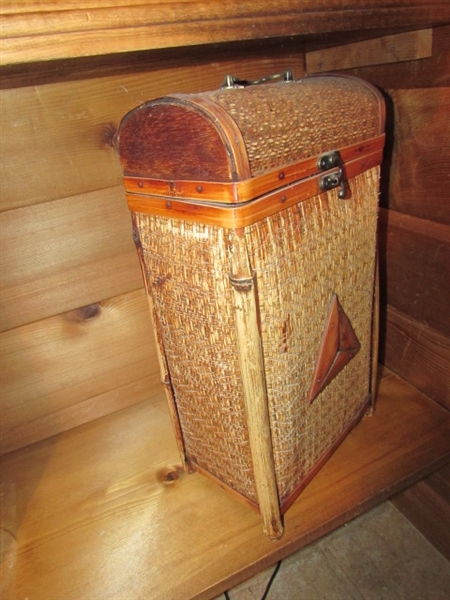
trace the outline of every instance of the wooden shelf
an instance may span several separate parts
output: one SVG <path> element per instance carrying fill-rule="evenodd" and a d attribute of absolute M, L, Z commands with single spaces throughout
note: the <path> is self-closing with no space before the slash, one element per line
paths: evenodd
<path fill-rule="evenodd" d="M 450 458 L 450 413 L 386 370 L 381 381 L 377 409 L 373 417 L 363 419 L 285 515 L 285 535 L 278 542 L 270 541 L 263 535 L 259 515 L 201 475 L 187 475 L 180 470 L 175 441 L 163 397 L 138 404 L 50 439 L 5 456 L 1 462 L 2 538 L 4 552 L 0 590 L 13 597 L 47 600 L 51 598 L 127 598 L 164 599 L 211 598 L 328 532 L 446 463 Z"/>
<path fill-rule="evenodd" d="M 447 0 L 401 0 L 394 3 L 390 0 L 378 0 L 364 3 L 346 0 L 279 0 L 259 1 L 181 0 L 111 0 L 107 1 L 91 0 L 48 0 L 37 2 L 33 0 L 3 0 L 0 7 L 1 44 L 0 51 L 0 64 L 3 65 L 154 49 L 210 44 L 240 40 L 252 40 L 332 32 L 364 30 L 369 32 L 384 27 L 416 29 L 449 22 L 450 12 Z"/>

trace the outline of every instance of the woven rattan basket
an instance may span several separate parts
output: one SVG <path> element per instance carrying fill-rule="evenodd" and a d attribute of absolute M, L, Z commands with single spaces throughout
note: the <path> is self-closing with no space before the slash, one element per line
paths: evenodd
<path fill-rule="evenodd" d="M 248 85 L 229 77 L 224 89 L 196 95 L 174 95 L 148 102 L 124 117 L 117 139 L 137 247 L 156 332 L 162 374 L 184 468 L 200 471 L 234 492 L 261 512 L 266 535 L 277 538 L 283 533 L 282 514 L 371 405 L 374 355 L 374 286 L 376 266 L 376 235 L 379 170 L 383 148 L 384 106 L 380 95 L 373 87 L 357 79 L 337 76 L 310 77 L 293 82 L 289 72 L 283 82 Z"/>

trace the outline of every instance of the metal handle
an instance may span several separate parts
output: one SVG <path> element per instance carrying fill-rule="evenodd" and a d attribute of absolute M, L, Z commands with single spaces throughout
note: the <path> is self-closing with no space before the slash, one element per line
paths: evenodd
<path fill-rule="evenodd" d="M 261 78 L 256 80 L 242 80 L 239 78 L 229 74 L 226 76 L 221 86 L 221 89 L 239 88 L 271 82 L 278 79 L 282 79 L 285 83 L 293 82 L 294 80 L 292 71 L 288 70 L 281 73 L 274 74 L 267 76 Z"/>
<path fill-rule="evenodd" d="M 318 167 L 321 172 L 335 168 L 339 169 L 335 172 L 329 173 L 320 178 L 319 182 L 319 186 L 322 191 L 328 191 L 339 186 L 338 198 L 344 199 L 346 195 L 346 190 L 344 181 L 343 164 L 339 151 L 332 151 L 320 156 L 317 163 Z"/>

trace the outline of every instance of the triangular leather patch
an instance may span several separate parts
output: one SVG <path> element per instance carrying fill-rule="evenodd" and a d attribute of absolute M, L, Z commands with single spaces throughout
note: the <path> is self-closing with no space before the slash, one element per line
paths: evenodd
<path fill-rule="evenodd" d="M 308 397 L 310 404 L 332 380 L 348 363 L 356 355 L 360 348 L 360 344 L 352 327 L 349 319 L 339 302 L 337 294 L 333 294 L 317 361 L 313 379 L 309 392 Z"/>

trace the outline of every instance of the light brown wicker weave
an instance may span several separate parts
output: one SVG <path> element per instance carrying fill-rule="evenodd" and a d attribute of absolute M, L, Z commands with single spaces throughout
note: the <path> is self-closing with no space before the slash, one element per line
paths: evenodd
<path fill-rule="evenodd" d="M 279 538 L 283 530 L 281 515 L 371 404 L 374 290 L 377 206 L 384 114 L 380 96 L 372 87 L 356 79 L 329 76 L 309 78 L 298 82 L 229 89 L 193 96 L 174 96 L 151 102 L 125 116 L 119 135 L 119 146 L 138 251 L 155 324 L 163 379 L 184 465 L 212 477 L 260 510 L 266 535 Z M 344 148 L 345 199 L 339 198 L 339 186 L 323 192 L 316 164 L 321 153 Z M 296 174 L 308 174 L 295 181 Z"/>

